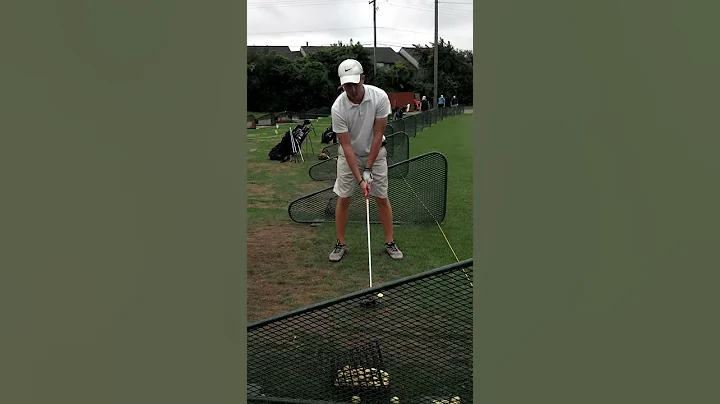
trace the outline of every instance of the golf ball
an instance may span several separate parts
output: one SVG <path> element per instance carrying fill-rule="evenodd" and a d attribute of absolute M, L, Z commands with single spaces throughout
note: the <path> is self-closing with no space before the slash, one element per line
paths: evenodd
<path fill-rule="evenodd" d="M 352 402 L 352 403 L 356 404 L 360 402 L 361 401 L 359 396 L 353 396 L 351 400 Z"/>
<path fill-rule="evenodd" d="M 391 403 L 392 404 L 399 404 L 400 401 L 398 397 L 397 396 L 393 396 L 395 397 L 392 397 L 390 401 Z"/>
<path fill-rule="evenodd" d="M 377 296 L 377 297 L 382 298 L 384 295 L 382 293 L 378 293 Z"/>

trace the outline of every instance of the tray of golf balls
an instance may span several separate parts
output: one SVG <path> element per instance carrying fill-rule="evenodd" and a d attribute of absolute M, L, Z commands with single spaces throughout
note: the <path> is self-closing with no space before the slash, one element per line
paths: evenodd
<path fill-rule="evenodd" d="M 390 375 L 384 370 L 376 368 L 367 368 L 360 366 L 345 365 L 342 369 L 338 369 L 334 383 L 336 387 L 344 387 L 356 389 L 383 389 L 389 387 L 390 383 Z"/>

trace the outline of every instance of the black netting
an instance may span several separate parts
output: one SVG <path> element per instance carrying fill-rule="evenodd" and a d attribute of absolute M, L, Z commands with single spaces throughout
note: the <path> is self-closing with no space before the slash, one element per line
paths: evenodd
<path fill-rule="evenodd" d="M 299 118 L 297 113 L 290 111 L 284 111 L 276 114 L 276 119 L 278 124 L 296 123 L 301 122 L 301 119 Z"/>
<path fill-rule="evenodd" d="M 389 124 L 387 124 L 386 127 L 384 134 L 386 136 L 387 136 L 395 132 L 393 125 Z"/>
<path fill-rule="evenodd" d="M 337 171 L 336 169 L 337 161 L 337 156 L 329 159 L 321 161 L 313 165 L 309 169 L 309 175 L 312 180 L 319 181 L 324 181 L 335 180 Z"/>
<path fill-rule="evenodd" d="M 404 132 L 398 132 L 390 135 L 386 136 L 386 146 L 388 165 L 390 165 L 409 159 L 409 139 Z M 310 167 L 309 172 L 310 178 L 316 181 L 320 181 L 335 180 L 337 173 L 337 156 L 330 159 L 322 161 Z"/>
<path fill-rule="evenodd" d="M 416 121 L 416 133 L 417 133 L 421 132 L 424 128 L 425 113 L 424 111 L 420 113 L 415 115 Z"/>
<path fill-rule="evenodd" d="M 298 117 L 301 119 L 315 119 L 329 117 L 331 114 L 331 109 L 328 107 L 322 107 L 320 108 L 315 108 L 302 112 L 298 113 Z"/>
<path fill-rule="evenodd" d="M 416 124 L 417 120 L 416 115 L 409 115 L 405 117 L 404 116 L 403 120 L 405 128 L 405 132 L 409 135 L 408 136 L 412 138 L 416 136 L 417 132 L 417 128 Z"/>
<path fill-rule="evenodd" d="M 392 123 L 393 128 L 397 131 L 405 131 L 405 119 L 403 118 L 395 120 Z"/>
<path fill-rule="evenodd" d="M 457 263 L 346 296 L 249 325 L 247 329 L 247 377 L 249 402 L 310 402 L 296 400 L 319 400 L 329 402 L 350 402 L 355 395 L 363 403 L 436 403 L 472 403 L 473 379 L 473 259 Z"/>
<path fill-rule="evenodd" d="M 272 113 L 268 113 L 257 118 L 257 125 L 260 126 L 268 126 L 275 125 L 277 122 L 277 118 L 276 114 Z"/>
<path fill-rule="evenodd" d="M 393 218 L 395 223 L 431 223 L 444 221 L 446 209 L 448 164 L 445 156 L 437 152 L 431 152 L 388 166 L 388 196 L 393 208 Z M 294 221 L 301 223 L 311 223 L 334 222 L 337 197 L 332 186 L 325 189 L 299 198 L 291 202 L 288 208 L 289 217 Z M 350 222 L 366 223 L 366 208 L 363 193 L 358 185 L 351 200 L 350 209 Z M 372 223 L 379 223 L 376 203 L 371 199 L 370 208 L 370 219 Z"/>
<path fill-rule="evenodd" d="M 338 150 L 340 146 L 340 144 L 338 143 L 334 143 L 323 148 L 321 152 L 325 154 L 330 158 L 333 158 L 338 156 Z"/>

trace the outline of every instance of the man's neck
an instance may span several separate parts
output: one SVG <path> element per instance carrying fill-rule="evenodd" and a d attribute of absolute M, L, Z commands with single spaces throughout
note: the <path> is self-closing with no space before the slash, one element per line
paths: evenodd
<path fill-rule="evenodd" d="M 364 83 L 361 88 L 362 88 L 362 90 L 360 94 L 358 95 L 358 99 L 356 100 L 351 99 L 348 95 L 348 98 L 353 104 L 360 104 L 364 98 L 365 92 L 366 91 L 365 88 Z"/>

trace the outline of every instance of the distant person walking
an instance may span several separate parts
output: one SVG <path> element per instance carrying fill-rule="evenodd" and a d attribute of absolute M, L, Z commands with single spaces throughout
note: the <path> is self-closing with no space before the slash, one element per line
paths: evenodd
<path fill-rule="evenodd" d="M 438 100 L 438 107 L 440 108 L 444 108 L 445 106 L 445 100 L 443 95 L 441 94 Z"/>
<path fill-rule="evenodd" d="M 421 106 L 421 111 L 425 111 L 429 110 L 429 101 L 428 101 L 426 96 L 424 96 L 422 97 Z"/>
<path fill-rule="evenodd" d="M 454 108 L 458 107 L 458 100 L 456 96 L 454 94 L 451 100 L 451 107 Z"/>

